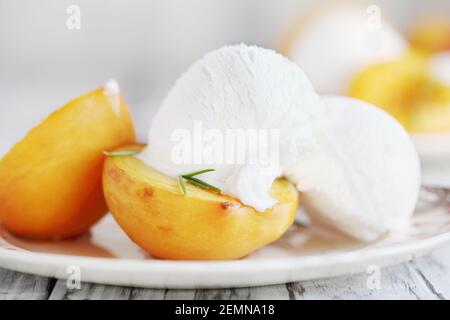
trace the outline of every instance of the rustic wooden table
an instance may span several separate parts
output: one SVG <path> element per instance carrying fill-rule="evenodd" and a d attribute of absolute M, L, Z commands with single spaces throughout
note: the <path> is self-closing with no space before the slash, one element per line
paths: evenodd
<path fill-rule="evenodd" d="M 52 299 L 195 299 L 446 299 L 450 298 L 450 244 L 438 249 L 430 255 L 416 259 L 408 263 L 389 267 L 381 270 L 381 276 L 380 289 L 369 289 L 367 285 L 368 274 L 362 274 L 337 278 L 308 281 L 270 286 L 245 288 L 181 290 L 161 289 L 146 289 L 100 285 L 89 283 L 82 283 L 80 290 L 67 290 L 66 281 L 20 273 L 0 268 L 0 299 Z"/>

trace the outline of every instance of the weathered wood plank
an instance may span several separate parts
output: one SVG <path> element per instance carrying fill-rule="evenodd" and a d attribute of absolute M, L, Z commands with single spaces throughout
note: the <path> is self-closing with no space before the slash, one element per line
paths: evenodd
<path fill-rule="evenodd" d="M 247 299 L 250 294 L 250 288 L 237 288 L 235 289 L 202 289 L 196 290 L 195 294 L 194 299 L 199 300 L 226 300 Z"/>
<path fill-rule="evenodd" d="M 55 280 L 23 273 L 21 273 L 0 268 L 0 300 L 44 300 L 48 298 L 52 291 L 55 283 Z"/>
<path fill-rule="evenodd" d="M 131 300 L 164 300 L 166 296 L 168 290 L 164 289 L 149 289 L 137 288 L 133 288 L 130 297 Z"/>
<path fill-rule="evenodd" d="M 200 300 L 217 300 L 221 299 L 230 300 L 256 300 L 271 299 L 278 300 L 289 299 L 289 293 L 285 285 L 274 285 L 272 286 L 251 287 L 245 288 L 215 289 L 202 289 L 196 290 L 195 299 Z"/>
<path fill-rule="evenodd" d="M 450 246 L 446 246 L 436 251 L 426 259 L 421 259 L 412 263 L 412 267 L 435 297 L 437 299 L 450 299 Z"/>
<path fill-rule="evenodd" d="M 130 299 L 164 299 L 169 300 L 184 299 L 207 300 L 218 300 L 222 299 L 227 300 L 265 299 L 288 299 L 288 293 L 284 285 L 280 285 L 278 286 L 269 286 L 249 288 L 212 289 L 182 290 L 178 290 L 170 289 L 166 290 L 156 289 L 133 289 Z"/>
<path fill-rule="evenodd" d="M 290 299 L 289 291 L 284 283 L 280 285 L 265 286 L 257 287 L 250 287 L 250 293 L 248 299 L 253 300 L 264 300 L 268 299 L 279 300 L 286 300 Z"/>
<path fill-rule="evenodd" d="M 130 298 L 132 290 L 132 288 L 115 286 L 102 285 L 90 283 L 81 283 L 80 289 L 68 289 L 66 284 L 66 280 L 58 280 L 49 298 L 49 299 L 54 300 L 126 300 Z"/>
<path fill-rule="evenodd" d="M 156 289 L 133 288 L 116 286 L 112 286 L 89 283 L 81 283 L 80 289 L 68 289 L 65 280 L 58 280 L 49 299 L 56 300 L 101 300 L 105 299 L 118 300 L 124 300 L 128 299 L 135 300 L 159 300 L 194 299 L 195 295 L 195 290 L 178 290 Z"/>
<path fill-rule="evenodd" d="M 308 300 L 311 299 L 433 299 L 435 297 L 421 281 L 420 277 L 416 273 L 409 264 L 389 267 L 381 270 L 380 289 L 370 289 L 367 285 L 368 274 L 362 274 L 350 276 L 293 283 L 286 285 L 289 292 L 290 299 Z"/>
<path fill-rule="evenodd" d="M 188 299 L 186 300 L 194 299 L 195 297 L 196 290 L 166 290 L 164 297 L 165 300 L 169 300 Z"/>

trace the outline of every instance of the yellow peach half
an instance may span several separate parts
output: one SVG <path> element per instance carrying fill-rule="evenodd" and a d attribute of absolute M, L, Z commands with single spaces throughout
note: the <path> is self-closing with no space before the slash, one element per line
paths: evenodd
<path fill-rule="evenodd" d="M 280 238 L 293 222 L 298 203 L 298 193 L 294 186 L 282 179 L 275 180 L 269 194 L 280 202 L 264 212 L 258 212 L 254 208 L 244 205 L 237 199 L 211 191 L 205 190 L 186 183 L 186 195 L 180 191 L 176 179 L 167 176 L 148 166 L 136 157 L 127 156 L 125 157 L 111 157 L 106 160 L 104 169 L 103 182 L 106 201 L 115 219 L 128 236 L 137 244 L 156 258 L 192 260 L 233 259 L 244 257 L 255 250 Z M 122 149 L 135 150 L 141 148 L 135 146 Z"/>
<path fill-rule="evenodd" d="M 436 81 L 431 80 L 418 89 L 420 92 L 420 97 L 413 107 L 413 112 L 410 112 L 407 120 L 411 129 L 410 131 L 417 132 L 450 132 L 450 87 L 447 86 Z"/>
<path fill-rule="evenodd" d="M 103 151 L 135 142 L 135 133 L 132 121 L 126 105 L 115 83 L 111 82 L 103 87 L 73 100 L 53 113 L 34 128 L 0 160 L 0 222 L 9 231 L 20 236 L 32 238 L 66 238 L 82 233 L 106 213 L 107 209 L 102 190 L 102 175 L 104 159 Z"/>
<path fill-rule="evenodd" d="M 420 19 L 413 27 L 409 36 L 412 46 L 420 50 L 427 52 L 435 52 L 447 50 L 450 50 L 450 21 L 448 15 L 447 16 L 439 14 L 434 14 Z"/>
<path fill-rule="evenodd" d="M 427 65 L 429 57 L 416 51 L 397 61 L 375 64 L 368 67 L 355 76 L 349 88 L 349 95 L 356 98 L 369 102 L 383 109 L 397 119 L 408 131 L 421 133 L 450 131 L 450 88 L 443 84 L 433 79 L 429 73 Z"/>
<path fill-rule="evenodd" d="M 408 130 L 412 129 L 408 120 L 410 111 L 412 113 L 412 106 L 418 98 L 419 92 L 416 88 L 420 88 L 425 81 L 426 77 L 426 69 L 425 58 L 421 55 L 414 52 L 399 60 L 388 62 L 374 64 L 370 66 L 358 73 L 350 84 L 349 95 L 376 105 L 392 115 Z"/>

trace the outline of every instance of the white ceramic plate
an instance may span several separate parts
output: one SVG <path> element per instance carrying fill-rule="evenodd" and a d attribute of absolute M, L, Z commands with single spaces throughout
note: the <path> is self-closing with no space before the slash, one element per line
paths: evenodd
<path fill-rule="evenodd" d="M 450 191 L 443 189 L 428 189 L 423 190 L 411 227 L 407 233 L 368 244 L 359 243 L 349 239 L 332 237 L 312 228 L 299 225 L 293 226 L 279 241 L 260 250 L 245 259 L 230 261 L 197 262 L 193 261 L 166 261 L 153 259 L 143 252 L 126 237 L 109 215 L 94 227 L 90 234 L 71 240 L 57 242 L 31 241 L 16 238 L 0 228 L 0 266 L 6 268 L 39 275 L 60 278 L 65 278 L 74 271 L 73 266 L 80 267 L 82 281 L 116 285 L 162 288 L 189 288 L 234 287 L 264 285 L 335 276 L 363 272 L 373 265 L 383 266 L 403 262 L 424 254 L 450 239 Z"/>

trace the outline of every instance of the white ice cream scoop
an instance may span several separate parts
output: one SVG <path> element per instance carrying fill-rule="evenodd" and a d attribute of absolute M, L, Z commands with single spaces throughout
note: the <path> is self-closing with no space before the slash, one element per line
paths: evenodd
<path fill-rule="evenodd" d="M 399 123 L 386 113 L 378 108 L 367 103 L 355 99 L 333 96 L 324 98 L 325 108 L 324 116 L 314 122 L 314 134 L 317 140 L 318 151 L 299 160 L 296 165 L 286 170 L 287 178 L 296 183 L 303 196 L 302 201 L 314 223 L 334 230 L 338 230 L 361 240 L 370 241 L 390 232 L 401 230 L 407 227 L 417 199 L 420 185 L 420 169 L 418 157 L 408 135 Z"/>
<path fill-rule="evenodd" d="M 244 203 L 262 211 L 273 206 L 275 202 L 267 192 L 275 179 L 281 175 L 282 169 L 295 161 L 297 155 L 312 151 L 315 147 L 311 119 L 323 109 L 321 100 L 300 68 L 294 63 L 276 52 L 254 46 L 236 45 L 221 48 L 206 55 L 190 67 L 177 81 L 153 119 L 148 136 L 149 147 L 139 156 L 143 161 L 169 176 L 175 177 L 192 171 L 211 168 L 216 170 L 202 175 L 201 179 L 221 189 L 223 193 L 236 197 Z"/>
<path fill-rule="evenodd" d="M 319 94 L 346 94 L 350 81 L 355 74 L 370 64 L 397 59 L 406 53 L 408 46 L 406 41 L 383 17 L 383 13 L 378 6 L 365 6 L 353 4 L 340 4 L 329 6 L 307 16 L 299 24 L 297 33 L 291 40 L 287 54 L 295 62 L 299 64 L 313 84 Z"/>
<path fill-rule="evenodd" d="M 222 48 L 212 52 L 192 65 L 178 80 L 153 119 L 148 137 L 149 147 L 139 156 L 145 163 L 174 178 L 193 171 L 212 168 L 216 171 L 202 174 L 201 179 L 221 189 L 223 193 L 236 197 L 244 203 L 262 211 L 274 205 L 276 201 L 267 193 L 274 180 L 284 174 L 297 185 L 303 196 L 303 202 L 314 222 L 364 240 L 373 240 L 386 233 L 404 228 L 408 225 L 418 194 L 420 180 L 419 161 L 414 148 L 406 132 L 396 120 L 376 107 L 357 100 L 341 97 L 319 97 L 302 71 L 297 65 L 273 51 L 253 46 L 237 45 Z M 239 139 L 228 141 L 228 133 Z"/>

